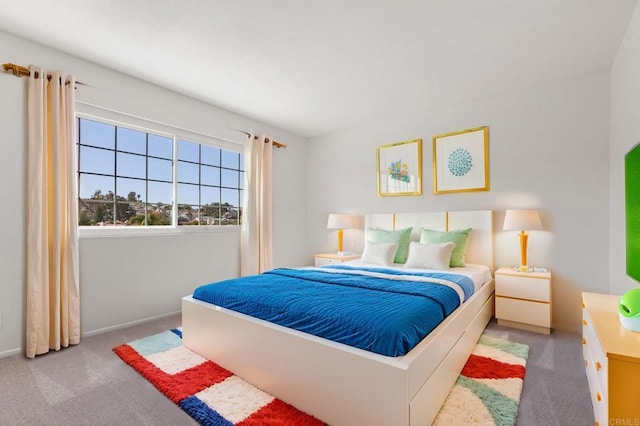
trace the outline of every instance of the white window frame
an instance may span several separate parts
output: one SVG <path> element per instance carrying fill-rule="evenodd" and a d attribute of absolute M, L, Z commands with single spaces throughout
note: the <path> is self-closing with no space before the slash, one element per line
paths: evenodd
<path fill-rule="evenodd" d="M 205 233 L 238 232 L 241 225 L 215 225 L 177 226 L 177 200 L 176 196 L 177 186 L 177 158 L 178 140 L 183 140 L 243 154 L 244 150 L 244 142 L 195 132 L 128 114 L 76 101 L 76 119 L 81 118 L 121 127 L 171 138 L 173 139 L 173 194 L 172 225 L 138 226 L 78 226 L 79 238 L 125 237 L 133 237 L 161 235 L 186 235 L 194 233 Z"/>

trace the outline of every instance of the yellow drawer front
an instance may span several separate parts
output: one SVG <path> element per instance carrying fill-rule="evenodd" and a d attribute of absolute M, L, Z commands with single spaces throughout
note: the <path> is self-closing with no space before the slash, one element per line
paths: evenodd
<path fill-rule="evenodd" d="M 496 297 L 496 318 L 523 323 L 535 325 L 542 327 L 551 327 L 551 317 L 550 304 L 544 303 L 521 300 L 500 297 Z"/>
<path fill-rule="evenodd" d="M 546 302 L 550 302 L 550 287 L 548 279 L 536 278 L 510 275 L 496 274 L 496 288 L 495 286 L 496 295 L 514 298 L 525 299 Z"/>
<path fill-rule="evenodd" d="M 592 365 L 588 365 L 586 369 L 587 376 L 594 413 L 594 416 L 596 423 L 604 426 L 609 424 L 608 421 L 608 403 L 601 390 L 598 384 Z"/>
<path fill-rule="evenodd" d="M 608 398 L 607 360 L 606 355 L 597 336 L 595 329 L 593 327 L 593 323 L 587 311 L 583 308 L 583 339 L 584 345 L 589 352 L 592 363 L 591 363 L 590 367 L 593 371 L 598 383 L 600 389 L 604 397 Z"/>

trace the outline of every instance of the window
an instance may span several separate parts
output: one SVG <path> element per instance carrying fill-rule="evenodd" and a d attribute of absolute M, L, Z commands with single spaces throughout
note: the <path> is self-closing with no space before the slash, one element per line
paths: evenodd
<path fill-rule="evenodd" d="M 239 225 L 241 221 L 244 174 L 244 154 L 206 144 L 180 139 L 175 135 L 137 129 L 132 126 L 124 126 L 78 117 L 78 154 L 79 226 L 162 226 L 209 225 Z"/>

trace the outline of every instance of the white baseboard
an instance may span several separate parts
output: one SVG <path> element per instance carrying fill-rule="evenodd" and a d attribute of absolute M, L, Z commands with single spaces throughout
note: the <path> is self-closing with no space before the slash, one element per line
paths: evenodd
<path fill-rule="evenodd" d="M 22 352 L 22 348 L 14 348 L 16 349 L 12 349 L 0 352 L 0 358 L 2 358 L 18 354 Z"/>
<path fill-rule="evenodd" d="M 171 316 L 177 314 L 181 312 L 180 310 L 171 312 L 159 315 L 138 320 L 128 322 L 94 330 L 82 333 L 82 337 L 88 337 L 99 334 L 120 329 L 140 324 L 159 319 Z"/>
<path fill-rule="evenodd" d="M 128 322 L 111 326 L 98 329 L 82 333 L 82 337 L 88 337 L 99 334 L 120 329 L 140 324 L 159 319 L 167 317 L 180 313 L 181 311 L 176 311 L 142 319 Z M 16 348 L 0 352 L 0 358 L 2 358 L 18 354 L 23 352 L 23 348 Z"/>

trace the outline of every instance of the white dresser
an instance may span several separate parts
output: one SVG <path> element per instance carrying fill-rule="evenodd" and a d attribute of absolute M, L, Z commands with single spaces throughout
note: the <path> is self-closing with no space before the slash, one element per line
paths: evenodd
<path fill-rule="evenodd" d="M 495 272 L 495 315 L 499 324 L 542 333 L 550 334 L 551 328 L 551 272 L 519 272 L 510 267 L 502 267 Z"/>
<path fill-rule="evenodd" d="M 620 296 L 591 293 L 582 293 L 583 335 L 582 339 L 584 360 L 594 412 L 595 424 L 599 426 L 614 425 L 640 425 L 640 333 L 628 331 L 619 324 L 617 307 Z"/>

